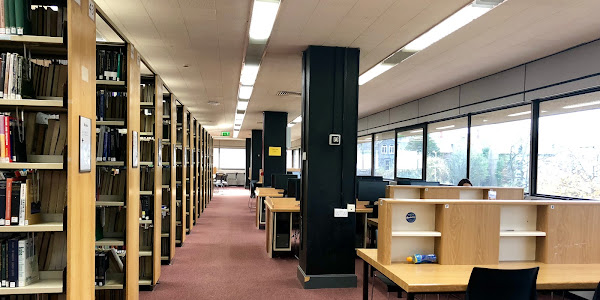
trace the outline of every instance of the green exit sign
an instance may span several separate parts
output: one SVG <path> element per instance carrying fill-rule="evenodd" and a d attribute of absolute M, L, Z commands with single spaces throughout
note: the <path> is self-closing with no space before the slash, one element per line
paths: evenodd
<path fill-rule="evenodd" d="M 222 136 L 227 137 L 231 135 L 231 133 L 229 132 L 222 132 Z"/>

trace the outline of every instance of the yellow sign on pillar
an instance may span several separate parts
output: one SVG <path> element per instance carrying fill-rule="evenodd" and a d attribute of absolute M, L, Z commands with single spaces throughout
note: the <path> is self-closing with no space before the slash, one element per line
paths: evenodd
<path fill-rule="evenodd" d="M 269 156 L 281 156 L 281 147 L 269 147 Z"/>

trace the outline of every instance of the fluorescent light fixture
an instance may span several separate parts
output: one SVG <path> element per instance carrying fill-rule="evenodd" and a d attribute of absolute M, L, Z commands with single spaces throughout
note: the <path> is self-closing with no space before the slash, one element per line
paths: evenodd
<path fill-rule="evenodd" d="M 234 126 L 234 130 L 238 130 L 241 129 L 241 124 L 235 124 Z"/>
<path fill-rule="evenodd" d="M 236 113 L 235 116 L 235 121 L 242 121 L 244 118 L 244 114 Z"/>
<path fill-rule="evenodd" d="M 250 99 L 253 90 L 253 86 L 250 86 L 240 85 L 238 97 L 239 99 L 243 99 L 245 100 Z"/>
<path fill-rule="evenodd" d="M 243 110 L 243 111 L 247 110 L 247 109 L 249 102 L 250 101 L 244 101 L 238 100 L 237 106 L 237 110 Z"/>
<path fill-rule="evenodd" d="M 415 131 L 411 131 L 411 133 L 422 133 L 422 130 L 413 130 Z"/>
<path fill-rule="evenodd" d="M 245 64 L 244 64 L 242 68 L 241 74 L 240 81 L 242 85 L 254 85 L 259 69 L 259 65 Z"/>
<path fill-rule="evenodd" d="M 298 117 L 292 121 L 294 123 L 298 123 L 302 122 L 302 116 L 300 116 Z"/>
<path fill-rule="evenodd" d="M 239 134 L 239 130 L 234 130 L 233 134 L 233 138 L 237 138 Z"/>
<path fill-rule="evenodd" d="M 398 64 L 387 64 L 382 62 L 370 69 L 366 72 L 359 76 L 359 85 L 362 85 L 366 83 L 397 65 Z"/>
<path fill-rule="evenodd" d="M 277 0 L 275 1 L 255 0 L 253 7 L 249 32 L 249 36 L 251 40 L 264 41 L 268 39 L 272 31 L 277 14 L 280 2 Z"/>
<path fill-rule="evenodd" d="M 518 116 L 527 115 L 531 113 L 531 111 L 525 111 L 523 112 L 515 113 L 507 115 L 510 117 L 513 117 Z"/>
<path fill-rule="evenodd" d="M 476 4 L 476 0 L 474 2 L 464 7 L 429 30 L 405 46 L 402 50 L 411 51 L 419 51 L 424 49 L 447 36 L 488 12 L 495 6 L 489 5 L 484 6 Z"/>
<path fill-rule="evenodd" d="M 487 122 L 489 120 L 485 119 L 484 118 L 483 122 Z"/>
<path fill-rule="evenodd" d="M 577 104 L 565 106 L 564 105 L 563 109 L 567 109 L 583 107 L 595 105 L 600 105 L 600 101 L 591 101 L 593 102 L 588 102 Z"/>
<path fill-rule="evenodd" d="M 436 128 L 437 130 L 441 130 L 446 129 L 453 128 L 456 126 L 454 125 L 447 125 L 449 126 L 445 126 Z"/>

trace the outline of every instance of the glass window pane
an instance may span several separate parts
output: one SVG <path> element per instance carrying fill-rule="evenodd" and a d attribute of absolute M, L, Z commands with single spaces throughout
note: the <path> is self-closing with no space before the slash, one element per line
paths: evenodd
<path fill-rule="evenodd" d="M 442 184 L 456 185 L 461 179 L 466 178 L 467 170 L 467 147 L 468 125 L 468 117 L 428 124 L 427 147 L 427 162 L 426 181 L 436 181 Z"/>
<path fill-rule="evenodd" d="M 219 161 L 220 169 L 241 169 L 241 170 L 245 169 L 245 148 L 239 149 L 233 148 L 220 148 L 219 155 Z"/>
<path fill-rule="evenodd" d="M 531 106 L 522 106 L 514 108 L 496 111 L 472 116 L 471 125 L 470 181 L 476 186 L 522 187 L 529 192 L 529 170 L 531 115 Z"/>
<path fill-rule="evenodd" d="M 396 176 L 400 178 L 422 179 L 423 157 L 423 150 L 424 146 L 423 137 L 423 128 L 417 128 L 410 130 L 397 132 L 397 157 Z"/>
<path fill-rule="evenodd" d="M 591 199 L 600 199 L 600 135 L 596 132 L 600 126 L 600 93 L 592 93 L 581 95 L 540 103 L 537 188 L 537 193 L 542 194 Z"/>
<path fill-rule="evenodd" d="M 288 169 L 293 167 L 292 159 L 292 150 L 287 150 L 286 153 L 286 168 Z"/>
<path fill-rule="evenodd" d="M 296 149 L 292 151 L 293 163 L 293 168 L 298 169 L 300 168 L 300 149 Z"/>
<path fill-rule="evenodd" d="M 395 153 L 394 144 L 395 139 L 394 136 L 394 131 L 388 131 L 390 132 L 379 133 L 374 135 L 374 163 L 375 167 L 374 172 L 374 176 L 382 176 L 386 179 L 394 179 L 394 151 Z"/>
<path fill-rule="evenodd" d="M 215 168 L 220 169 L 219 158 L 219 148 L 213 148 L 213 167 L 217 167 Z"/>
<path fill-rule="evenodd" d="M 359 137 L 357 141 L 357 176 L 370 176 L 371 174 L 372 143 L 371 136 L 367 136 Z"/>

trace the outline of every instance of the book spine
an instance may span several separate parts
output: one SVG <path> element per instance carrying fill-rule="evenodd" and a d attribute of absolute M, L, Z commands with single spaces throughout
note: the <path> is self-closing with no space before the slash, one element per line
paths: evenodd
<path fill-rule="evenodd" d="M 5 133 L 4 141 L 4 145 L 6 157 L 5 158 L 5 162 L 11 162 L 10 141 L 10 120 L 9 116 L 4 116 L 2 125 L 4 128 L 4 135 Z"/>
<path fill-rule="evenodd" d="M 0 226 L 4 226 L 5 224 L 6 195 L 6 182 L 7 181 L 4 180 L 0 181 Z"/>
<path fill-rule="evenodd" d="M 15 59 L 17 55 L 18 54 L 11 54 L 10 59 L 9 79 L 9 86 L 8 84 L 9 92 L 10 94 L 9 99 L 14 99 L 16 98 L 15 89 L 14 91 L 15 85 Z"/>
<path fill-rule="evenodd" d="M 23 35 L 24 31 L 25 16 L 24 15 L 24 5 L 25 0 L 13 0 L 14 2 L 14 10 L 15 18 L 16 34 L 21 35 Z"/>
<path fill-rule="evenodd" d="M 2 60 L 0 72 L 0 84 L 2 84 L 2 88 L 0 88 L 0 98 L 4 98 L 4 90 L 3 88 L 5 76 L 4 77 L 5 72 L 6 62 L 6 53 L 2 53 L 0 59 Z M 3 0 L 0 0 L 1 1 Z"/>
<path fill-rule="evenodd" d="M 26 244 L 27 240 L 26 239 L 22 239 L 18 241 L 17 262 L 18 275 L 17 278 L 17 287 L 21 287 L 25 286 L 25 280 L 26 274 L 25 274 L 26 252 Z"/>
<path fill-rule="evenodd" d="M 9 240 L 8 254 L 9 257 L 8 262 L 8 286 L 12 288 L 17 287 L 18 281 L 18 239 L 14 238 Z"/>
<path fill-rule="evenodd" d="M 6 196 L 5 217 L 5 225 L 10 227 L 11 223 L 11 211 L 12 205 L 11 207 L 12 195 L 12 183 L 13 179 L 11 178 L 7 178 L 6 183 Z"/>
<path fill-rule="evenodd" d="M 22 99 L 22 92 L 23 72 L 23 57 L 18 55 L 17 60 L 17 65 L 16 72 L 17 76 L 16 85 L 16 99 Z"/>
<path fill-rule="evenodd" d="M 105 118 L 105 102 L 106 100 L 105 93 L 102 89 L 100 92 L 100 119 L 102 122 Z"/>
<path fill-rule="evenodd" d="M 5 160 L 6 156 L 7 158 L 4 146 L 5 142 L 5 135 L 4 128 L 3 123 L 4 125 L 4 120 L 5 116 L 2 114 L 0 114 L 0 161 L 2 162 L 6 162 Z"/>
<path fill-rule="evenodd" d="M 10 80 L 9 73 L 10 67 L 11 55 L 10 53 L 6 53 L 6 61 L 4 69 L 4 79 L 3 84 L 4 82 L 3 91 L 3 98 L 5 99 L 9 99 L 9 92 L 8 88 L 9 84 L 9 78 Z M 11 1 L 9 0 L 4 0 L 7 1 Z"/>
<path fill-rule="evenodd" d="M 13 181 L 12 183 L 11 200 L 11 225 L 18 225 L 19 223 L 20 198 L 20 188 L 21 182 L 17 181 Z"/>
<path fill-rule="evenodd" d="M 5 0 L 0 0 L 0 34 L 6 34 L 5 25 L 5 9 L 4 11 Z"/>
<path fill-rule="evenodd" d="M 5 5 L 6 9 L 5 12 L 5 16 L 8 15 L 8 25 L 7 25 L 5 30 L 8 31 L 7 34 L 16 34 L 15 19 L 15 0 L 5 0 L 5 2 L 8 2 L 8 5 Z"/>
<path fill-rule="evenodd" d="M 1 274 L 0 273 L 1 282 L 1 286 L 3 287 L 7 287 L 7 269 L 8 261 L 7 256 L 8 258 L 7 249 L 7 240 L 3 240 L 2 242 L 0 252 L 1 250 L 1 259 L 0 257 L 1 262 L 1 266 L 0 270 Z"/>
<path fill-rule="evenodd" d="M 25 208 L 26 202 L 27 188 L 27 184 L 23 183 L 21 183 L 20 188 L 20 197 L 19 216 L 19 220 L 18 225 L 23 226 L 28 225 L 28 221 L 26 220 L 25 219 Z"/>
<path fill-rule="evenodd" d="M 103 152 L 103 156 L 102 154 L 103 161 L 107 161 L 108 141 L 108 132 L 105 132 L 104 135 Z"/>

